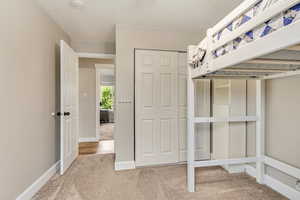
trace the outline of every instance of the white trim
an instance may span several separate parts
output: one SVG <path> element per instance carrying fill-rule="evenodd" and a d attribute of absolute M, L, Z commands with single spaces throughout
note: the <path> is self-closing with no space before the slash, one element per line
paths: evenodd
<path fill-rule="evenodd" d="M 245 165 L 245 170 L 246 174 L 247 174 L 252 177 L 256 178 L 256 171 L 255 167 L 254 167 L 250 165 Z"/>
<path fill-rule="evenodd" d="M 251 163 L 258 162 L 256 161 L 260 160 L 255 157 L 249 157 L 245 158 L 229 159 L 216 160 L 200 161 L 194 161 L 193 164 L 194 167 L 207 167 L 212 166 L 229 165 L 240 164 Z"/>
<path fill-rule="evenodd" d="M 101 81 L 101 85 L 104 86 L 114 86 L 114 83 L 113 82 L 109 82 Z"/>
<path fill-rule="evenodd" d="M 96 103 L 95 107 L 96 111 L 96 123 L 95 121 L 96 129 L 96 136 L 100 139 L 101 134 L 100 131 L 100 104 L 101 98 L 100 100 L 101 90 L 101 68 L 95 66 L 96 70 L 95 76 L 96 76 L 96 93 L 95 91 L 96 97 Z"/>
<path fill-rule="evenodd" d="M 89 58 L 104 59 L 114 59 L 115 57 L 115 55 L 114 54 L 110 54 L 96 53 L 88 53 L 81 52 L 77 53 L 80 58 Z"/>
<path fill-rule="evenodd" d="M 259 80 L 257 81 L 256 82 L 256 114 L 258 118 L 258 120 L 256 123 L 256 157 L 259 158 L 256 164 L 257 175 L 256 179 L 258 183 L 263 184 L 264 182 L 264 177 L 265 171 L 264 160 L 263 160 L 265 153 L 265 81 L 263 80 Z"/>
<path fill-rule="evenodd" d="M 255 116 L 233 116 L 229 117 L 198 117 L 194 118 L 194 123 L 205 123 L 222 122 L 238 122 L 257 121 L 258 118 Z"/>
<path fill-rule="evenodd" d="M 267 156 L 265 156 L 264 159 L 265 164 L 270 166 L 285 173 L 298 179 L 300 179 L 300 169 L 289 165 L 280 161 L 279 161 Z"/>
<path fill-rule="evenodd" d="M 17 200 L 30 200 L 45 184 L 49 181 L 52 176 L 56 174 L 59 170 L 60 165 L 60 161 L 59 161 L 56 163 L 51 167 L 41 176 L 31 185 L 22 193 L 15 199 Z"/>
<path fill-rule="evenodd" d="M 195 83 L 193 79 L 192 78 L 192 69 L 189 65 L 188 70 L 187 93 L 187 103 L 188 101 L 187 108 L 187 183 L 188 191 L 191 192 L 195 192 L 195 169 L 194 165 L 195 159 L 195 141 L 194 143 L 195 135 L 195 122 L 194 124 L 195 116 Z M 191 52 L 197 47 L 195 46 L 189 46 L 188 49 L 188 58 L 191 57 Z"/>
<path fill-rule="evenodd" d="M 291 200 L 299 200 L 300 198 L 300 192 L 289 186 L 271 177 L 271 176 L 266 175 L 264 176 L 265 182 L 265 184 L 274 190 L 278 192 L 286 197 Z"/>
<path fill-rule="evenodd" d="M 268 175 L 265 175 L 264 178 L 264 184 L 276 191 L 288 198 L 292 200 L 296 200 L 300 199 L 300 192 L 289 186 L 275 179 Z M 256 178 L 256 169 L 253 167 L 249 165 L 247 165 L 246 168 L 246 173 L 251 176 L 255 178 Z"/>
<path fill-rule="evenodd" d="M 133 161 L 124 161 L 116 162 L 115 160 L 115 169 L 116 171 L 127 170 L 133 169 L 137 168 L 135 166 L 135 162 Z"/>
<path fill-rule="evenodd" d="M 243 164 L 239 165 L 226 165 L 222 166 L 228 173 L 232 174 L 237 173 L 241 173 L 245 172 L 245 165 Z"/>
<path fill-rule="evenodd" d="M 99 140 L 99 138 L 97 137 L 93 137 L 95 138 L 79 138 L 79 143 L 86 142 L 98 142 Z"/>

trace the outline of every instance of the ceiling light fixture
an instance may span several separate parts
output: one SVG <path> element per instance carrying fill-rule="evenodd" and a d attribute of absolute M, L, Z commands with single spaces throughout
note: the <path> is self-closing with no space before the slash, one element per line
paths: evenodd
<path fill-rule="evenodd" d="M 71 0 L 70 5 L 75 8 L 82 8 L 84 5 L 85 4 L 83 0 Z"/>

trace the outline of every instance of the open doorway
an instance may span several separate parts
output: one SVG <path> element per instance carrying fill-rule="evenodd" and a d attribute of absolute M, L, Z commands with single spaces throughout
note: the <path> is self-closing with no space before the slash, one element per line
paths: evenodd
<path fill-rule="evenodd" d="M 115 100 L 115 70 L 113 65 L 105 65 L 98 64 L 96 67 L 96 91 L 97 89 L 96 96 L 96 116 L 97 114 L 96 128 L 99 140 L 99 146 L 102 153 L 114 153 L 114 130 L 115 108 L 114 104 Z"/>
<path fill-rule="evenodd" d="M 100 101 L 96 102 L 100 104 L 100 110 L 96 111 L 100 113 L 100 122 L 99 120 L 100 126 L 99 139 L 102 140 L 113 140 L 114 120 L 114 96 L 115 92 L 114 81 L 114 74 L 113 70 L 107 69 L 103 70 L 100 70 L 101 75 L 100 90 Z"/>
<path fill-rule="evenodd" d="M 79 154 L 83 155 L 90 154 L 110 154 L 114 153 L 114 143 L 113 139 L 114 123 L 114 115 L 115 77 L 114 60 L 102 59 L 80 58 L 79 61 L 79 103 L 79 137 L 80 135 L 79 144 Z"/>

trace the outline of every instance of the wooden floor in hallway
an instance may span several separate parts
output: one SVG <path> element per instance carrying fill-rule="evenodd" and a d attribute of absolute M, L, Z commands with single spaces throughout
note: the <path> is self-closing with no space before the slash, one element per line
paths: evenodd
<path fill-rule="evenodd" d="M 114 153 L 114 141 L 112 140 L 102 140 L 98 142 L 84 142 L 79 144 L 79 155 L 96 154 L 109 154 Z"/>
<path fill-rule="evenodd" d="M 96 142 L 81 142 L 79 145 L 79 155 L 98 154 L 109 154 L 114 153 L 114 143 L 113 139 L 114 123 L 101 123 L 100 130 L 100 140 Z"/>

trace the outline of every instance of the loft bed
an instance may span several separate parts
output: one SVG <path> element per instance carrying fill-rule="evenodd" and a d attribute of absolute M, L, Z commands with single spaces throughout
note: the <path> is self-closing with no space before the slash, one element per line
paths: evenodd
<path fill-rule="evenodd" d="M 291 166 L 269 157 L 265 153 L 265 130 L 264 126 L 265 88 L 265 79 L 272 79 L 289 76 L 300 75 L 300 0 L 246 0 L 222 20 L 212 28 L 207 31 L 207 36 L 196 46 L 188 46 L 188 53 L 189 76 L 188 87 L 188 166 L 187 171 L 188 185 L 188 189 L 191 193 L 195 191 L 195 167 L 214 166 L 232 164 L 241 164 L 256 163 L 256 169 L 250 168 L 256 172 L 255 175 L 258 183 L 265 184 L 265 165 L 270 166 L 296 178 L 300 180 L 300 169 Z M 195 79 L 253 79 L 257 80 L 256 99 L 257 105 L 256 116 L 244 116 L 224 118 L 208 117 L 196 117 L 194 105 L 195 101 L 195 87 L 194 83 Z M 233 122 L 246 122 L 249 121 L 256 121 L 256 156 L 236 159 L 213 160 L 201 161 L 195 161 L 194 153 L 195 149 L 194 140 L 194 128 L 196 123 Z"/>

